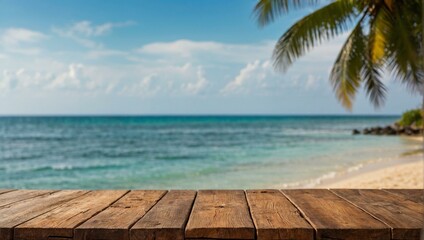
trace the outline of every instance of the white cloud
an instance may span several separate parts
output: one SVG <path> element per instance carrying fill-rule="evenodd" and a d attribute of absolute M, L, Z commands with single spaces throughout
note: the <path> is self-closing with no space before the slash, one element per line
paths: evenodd
<path fill-rule="evenodd" d="M 104 35 L 110 32 L 111 32 L 112 28 L 129 26 L 134 24 L 134 22 L 130 21 L 124 22 L 112 23 L 110 22 L 98 25 L 94 25 L 89 21 L 81 21 L 73 24 L 66 32 L 71 35 L 81 35 L 86 37 L 99 36 Z"/>
<path fill-rule="evenodd" d="M 126 56 L 128 55 L 128 53 L 124 51 L 113 50 L 107 49 L 98 49 L 90 51 L 87 54 L 88 58 L 92 58 L 94 59 L 106 57 Z"/>
<path fill-rule="evenodd" d="M 197 66 L 196 77 L 198 77 L 193 80 L 195 81 L 188 82 L 183 85 L 183 88 L 187 93 L 192 94 L 196 94 L 203 90 L 208 84 L 208 82 L 204 75 L 204 72 L 202 67 L 200 65 L 198 68 Z"/>
<path fill-rule="evenodd" d="M 306 89 L 311 89 L 316 88 L 318 84 L 321 79 L 321 77 L 319 76 L 314 75 L 310 74 L 307 77 L 307 79 L 305 85 Z"/>
<path fill-rule="evenodd" d="M 123 95 L 150 97 L 157 95 L 165 96 L 166 95 L 170 96 L 183 95 L 195 95 L 199 94 L 207 88 L 208 82 L 204 74 L 202 66 L 186 63 L 182 65 L 170 65 L 159 67 L 150 67 L 144 68 L 140 66 L 136 68 L 132 69 L 132 76 L 145 76 L 132 82 L 127 82 L 118 93 Z M 137 77 L 133 78 L 137 79 Z"/>
<path fill-rule="evenodd" d="M 269 84 L 266 80 L 270 78 L 274 77 L 274 73 L 271 64 L 269 60 L 261 62 L 260 60 L 256 60 L 255 62 L 249 63 L 243 68 L 242 68 L 237 76 L 222 89 L 220 91 L 221 93 L 226 94 L 242 93 L 245 94 L 249 93 L 253 90 L 254 91 L 258 91 L 261 89 L 269 88 Z"/>
<path fill-rule="evenodd" d="M 0 76 L 0 92 L 4 92 L 17 91 L 24 89 L 39 90 L 44 86 L 49 83 L 52 78 L 52 74 L 44 72 L 36 72 L 30 71 L 24 68 L 20 68 L 13 71 L 7 70 L 3 70 Z"/>
<path fill-rule="evenodd" d="M 280 94 L 287 88 L 306 90 L 316 90 L 320 85 L 320 80 L 325 78 L 322 67 L 327 60 L 335 52 L 327 47 L 319 48 L 309 56 L 306 56 L 291 68 L 287 74 L 276 73 L 269 58 L 274 44 L 268 41 L 255 44 L 231 44 L 219 42 L 205 41 L 178 40 L 173 42 L 163 43 L 153 43 L 144 45 L 136 52 L 130 50 L 122 51 L 100 48 L 91 49 L 84 53 L 76 52 L 68 62 L 54 61 L 68 53 L 57 54 L 52 61 L 42 61 L 46 56 L 27 60 L 5 61 L 2 67 L 6 72 L 0 80 L 1 90 L 7 89 L 17 91 L 24 89 L 35 88 L 47 91 L 73 91 L 78 93 L 113 94 L 141 97 L 189 95 L 236 95 L 240 94 L 251 95 L 265 95 Z M 110 25 L 95 25 L 85 23 L 72 26 L 72 33 L 84 38 L 105 34 L 111 29 Z M 121 62 L 117 64 L 109 64 L 103 61 L 86 61 L 105 57 L 122 57 L 132 62 Z M 23 73 L 17 74 L 21 68 L 26 68 Z M 28 83 L 33 79 L 33 83 Z"/>
<path fill-rule="evenodd" d="M 26 48 L 9 48 L 8 50 L 9 52 L 18 53 L 24 55 L 37 55 L 41 53 L 43 51 L 39 48 L 35 48 L 37 47 L 28 48 L 28 47 Z"/>
<path fill-rule="evenodd" d="M 47 35 L 43 34 L 43 33 L 22 28 L 9 28 L 2 32 L 0 38 L 0 44 L 4 49 L 5 51 L 15 53 L 26 55 L 36 55 L 40 53 L 42 49 L 32 46 L 39 42 L 48 38 Z"/>
<path fill-rule="evenodd" d="M 47 38 L 47 36 L 42 33 L 22 28 L 10 28 L 8 29 L 7 29 L 3 32 L 1 37 L 1 41 L 3 45 L 12 46 L 18 46 L 19 44 L 26 43 L 33 43 Z"/>
<path fill-rule="evenodd" d="M 140 52 L 138 53 L 159 54 L 165 55 L 170 54 L 175 54 L 186 57 L 190 56 L 194 53 L 201 52 L 221 51 L 223 49 L 224 45 L 220 43 L 210 41 L 204 42 L 198 42 L 187 40 L 181 39 L 183 40 L 179 40 L 172 42 L 158 42 L 145 45 L 136 51 Z"/>
<path fill-rule="evenodd" d="M 81 81 L 83 65 L 81 64 L 70 64 L 67 71 L 60 74 L 56 76 L 50 84 L 45 87 L 48 89 L 77 89 L 81 87 Z"/>
<path fill-rule="evenodd" d="M 318 72 L 313 69 L 308 69 L 308 66 L 293 66 L 295 74 L 285 74 L 277 72 L 274 69 L 271 60 L 257 60 L 247 64 L 242 68 L 240 70 L 237 76 L 235 77 L 222 88 L 220 89 L 220 93 L 224 95 L 244 94 L 245 95 L 259 95 L 280 94 L 286 90 L 291 89 L 294 91 L 304 91 L 315 90 L 322 86 L 327 87 L 327 82 L 322 81 L 323 72 Z"/>
<path fill-rule="evenodd" d="M 246 63 L 246 61 L 253 61 L 257 59 L 269 59 L 271 55 L 274 43 L 269 41 L 253 44 L 233 44 L 211 41 L 195 41 L 183 39 L 170 42 L 158 42 L 147 44 L 136 50 L 137 53 L 141 54 L 154 55 L 160 57 L 166 57 L 170 58 L 175 57 L 178 59 L 182 58 L 196 58 L 200 59 L 205 58 L 211 61 L 216 60 L 220 62 L 224 61 L 227 62 L 241 62 Z"/>
<path fill-rule="evenodd" d="M 0 92 L 31 90 L 55 92 L 75 92 L 81 94 L 115 94 L 128 96 L 147 97 L 173 95 L 171 96 L 190 95 L 196 95 L 201 93 L 208 87 L 208 82 L 204 74 L 203 67 L 199 65 L 195 65 L 188 63 L 181 65 L 153 66 L 146 66 L 138 64 L 127 66 L 103 66 L 87 65 L 80 63 L 62 64 L 58 63 L 49 65 L 46 61 L 42 63 L 35 63 L 33 67 L 27 69 L 19 68 L 15 70 L 4 70 L 2 75 L 0 75 Z"/>
<path fill-rule="evenodd" d="M 54 27 L 52 31 L 62 37 L 69 38 L 81 45 L 88 48 L 102 48 L 103 44 L 97 42 L 91 39 L 91 38 L 105 35 L 111 32 L 114 28 L 130 26 L 136 23 L 132 21 L 114 23 L 110 22 L 97 25 L 92 24 L 90 21 L 81 21 L 75 23 L 69 27 L 65 28 L 60 28 Z"/>

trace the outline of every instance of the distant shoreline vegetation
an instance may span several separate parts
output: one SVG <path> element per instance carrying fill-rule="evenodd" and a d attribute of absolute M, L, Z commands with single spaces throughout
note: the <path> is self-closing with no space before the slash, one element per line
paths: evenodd
<path fill-rule="evenodd" d="M 401 118 L 392 125 L 385 126 L 383 127 L 379 126 L 370 128 L 366 128 L 361 131 L 355 128 L 352 133 L 355 135 L 359 134 L 370 135 L 398 135 L 417 136 L 423 134 L 423 115 L 421 109 L 413 109 L 407 111 L 402 114 Z"/>
<path fill-rule="evenodd" d="M 0 118 L 69 118 L 115 118 L 113 117 L 120 118 L 162 118 L 206 118 L 210 117 L 214 118 L 239 117 L 254 118 L 259 117 L 282 118 L 286 117 L 299 118 L 311 117 L 312 118 L 355 118 L 385 118 L 389 117 L 394 118 L 398 118 L 402 116 L 398 114 L 9 114 L 11 115 L 6 114 L 0 115 Z"/>

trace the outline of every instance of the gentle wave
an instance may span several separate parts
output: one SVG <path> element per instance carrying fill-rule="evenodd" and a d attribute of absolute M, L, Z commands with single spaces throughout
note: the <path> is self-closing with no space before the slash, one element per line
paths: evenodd
<path fill-rule="evenodd" d="M 351 129 L 392 123 L 398 117 L 368 117 L 300 116 L 296 117 L 286 116 L 230 117 L 100 117 L 0 118 L 0 187 L 27 188 L 60 188 L 72 183 L 74 188 L 102 188 L 104 181 L 116 187 L 155 188 L 250 188 L 271 186 L 275 183 L 284 183 L 288 186 L 312 185 L 334 177 L 342 172 L 358 171 L 371 159 L 381 158 L 382 161 L 413 147 L 408 143 L 393 137 L 368 137 L 351 135 Z"/>
<path fill-rule="evenodd" d="M 25 172 L 37 172 L 64 171 L 84 171 L 97 170 L 114 169 L 125 168 L 125 165 L 114 164 L 112 165 L 99 165 L 79 166 L 78 166 L 58 164 L 59 165 L 43 166 L 42 167 L 26 168 L 19 169 L 13 168 L 13 169 L 5 167 L 3 169 L 7 172 L 13 172 L 17 173 L 18 172 L 22 173 Z"/>
<path fill-rule="evenodd" d="M 387 157 L 385 158 L 377 157 L 374 159 L 365 161 L 350 167 L 345 168 L 341 169 L 338 171 L 332 171 L 324 174 L 316 178 L 289 183 L 284 184 L 280 185 L 284 188 L 313 188 L 325 182 L 351 173 L 358 172 L 365 167 L 366 167 L 373 164 L 381 162 L 388 162 L 400 156 L 401 155 L 394 157 Z"/>

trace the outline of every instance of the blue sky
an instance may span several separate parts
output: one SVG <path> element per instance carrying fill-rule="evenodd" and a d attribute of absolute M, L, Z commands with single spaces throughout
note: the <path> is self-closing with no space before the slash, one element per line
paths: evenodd
<path fill-rule="evenodd" d="M 289 26 L 312 9 L 293 13 L 264 28 L 258 27 L 252 14 L 256 0 L 207 0 L 106 1 L 94 0 L 88 1 L 18 0 L 0 1 L 0 115 L 15 114 L 343 114 L 347 113 L 336 100 L 328 80 L 329 70 L 346 35 L 322 45 L 300 60 L 285 74 L 273 70 L 271 55 L 274 43 Z M 407 109 L 419 106 L 420 96 L 412 95 L 400 84 L 388 78 L 384 80 L 389 88 L 388 100 L 383 108 L 375 110 L 361 92 L 356 99 L 353 114 L 399 114 Z"/>

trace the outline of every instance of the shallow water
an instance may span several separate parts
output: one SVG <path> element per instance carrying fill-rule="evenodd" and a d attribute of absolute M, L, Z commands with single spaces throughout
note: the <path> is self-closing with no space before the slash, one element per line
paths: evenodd
<path fill-rule="evenodd" d="M 398 117 L 280 116 L 276 117 L 254 116 L 223 116 L 219 117 L 173 116 L 154 116 L 150 117 L 0 117 L 0 188 L 82 188 L 86 189 L 119 188 L 169 189 L 176 188 L 262 188 L 280 184 L 292 184 L 308 182 L 374 161 L 384 161 L 392 159 L 404 152 L 417 148 L 417 143 L 396 136 L 392 137 L 351 135 L 352 129 L 393 123 Z"/>

